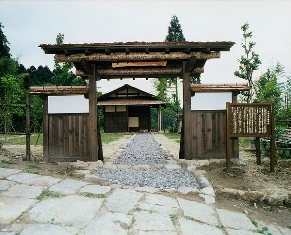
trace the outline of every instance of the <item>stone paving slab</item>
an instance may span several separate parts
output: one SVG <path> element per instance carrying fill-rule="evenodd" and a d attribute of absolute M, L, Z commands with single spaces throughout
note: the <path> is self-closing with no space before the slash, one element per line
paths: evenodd
<path fill-rule="evenodd" d="M 146 203 L 142 203 L 137 206 L 137 207 L 141 209 L 141 210 L 145 210 L 151 212 L 157 212 L 161 214 L 169 214 L 167 215 L 173 214 L 177 214 L 179 210 L 178 208 L 164 206 L 148 204 Z"/>
<path fill-rule="evenodd" d="M 48 187 L 61 181 L 61 179 L 48 176 L 42 176 L 35 174 L 24 173 L 20 173 L 18 174 L 12 175 L 6 178 L 9 180 L 21 183 L 33 185 L 40 186 L 46 186 Z"/>
<path fill-rule="evenodd" d="M 104 199 L 95 198 L 91 198 L 75 195 L 71 195 L 62 197 L 46 199 L 38 203 L 35 207 L 30 210 L 28 214 L 31 221 L 35 222 L 44 223 L 50 223 L 82 227 L 87 223 L 94 218 L 102 205 Z"/>
<path fill-rule="evenodd" d="M 145 186 L 143 187 L 135 187 L 134 190 L 142 192 L 153 193 L 155 193 L 159 191 L 159 189 L 149 186 Z"/>
<path fill-rule="evenodd" d="M 109 211 L 121 212 L 122 213 L 127 213 L 134 208 L 143 195 L 143 194 L 130 189 L 122 189 L 116 188 L 112 195 L 110 195 L 106 201 L 106 206 Z"/>
<path fill-rule="evenodd" d="M 87 185 L 80 189 L 80 192 L 85 192 L 95 194 L 107 194 L 111 189 L 111 187 L 109 186 L 92 185 L 91 185 Z"/>
<path fill-rule="evenodd" d="M 173 208 L 174 207 L 178 208 L 179 206 L 176 200 L 172 198 L 163 195 L 153 194 L 148 194 L 147 196 L 146 194 L 145 202 L 149 204 L 158 205 L 169 207 Z"/>
<path fill-rule="evenodd" d="M 16 182 L 14 182 L 6 180 L 0 180 L 0 191 L 6 190 L 12 186 L 16 184 Z"/>
<path fill-rule="evenodd" d="M 219 216 L 221 222 L 224 227 L 237 229 L 246 230 L 255 230 L 257 229 L 246 215 L 242 213 L 233 212 L 222 209 L 217 209 L 217 212 Z"/>
<path fill-rule="evenodd" d="M 193 220 L 188 220 L 184 218 L 179 218 L 179 222 L 181 230 L 183 235 L 224 235 L 223 231 L 220 229 L 216 227 L 201 223 L 198 222 Z"/>
<path fill-rule="evenodd" d="M 164 214 L 154 213 L 150 213 L 145 211 L 142 211 L 133 213 L 135 222 L 133 224 L 133 228 L 134 230 L 153 231 L 175 231 L 175 229 L 170 217 L 168 215 Z"/>
<path fill-rule="evenodd" d="M 36 224 L 34 225 L 29 225 L 24 228 L 21 232 L 20 234 L 23 235 L 50 235 L 55 234 L 55 235 L 59 234 L 64 235 L 69 235 L 73 234 L 71 233 L 62 227 L 58 225 L 50 224 Z"/>
<path fill-rule="evenodd" d="M 0 178 L 8 177 L 8 176 L 19 173 L 20 172 L 22 171 L 14 169 L 0 168 Z"/>
<path fill-rule="evenodd" d="M 2 193 L 1 196 L 13 197 L 28 198 L 35 198 L 39 196 L 45 187 L 39 186 L 33 186 L 22 184 L 16 184 L 8 189 L 8 190 Z"/>
<path fill-rule="evenodd" d="M 213 207 L 200 203 L 194 201 L 190 201 L 183 199 L 179 198 L 177 199 L 181 208 L 184 212 L 184 216 L 188 216 L 194 219 L 214 226 L 219 225 L 219 223 L 215 215 L 215 211 L 213 208 Z"/>
<path fill-rule="evenodd" d="M 5 197 L 1 196 L 0 199 L 0 224 L 8 224 L 15 220 L 24 212 L 30 208 L 33 204 L 37 202 L 38 201 L 33 199 L 19 198 Z"/>
<path fill-rule="evenodd" d="M 128 230 L 132 222 L 132 220 L 133 216 L 122 213 L 117 213 L 107 212 L 96 218 L 92 221 L 91 220 L 90 224 L 77 234 L 84 235 L 105 235 L 107 234 L 126 235 L 128 234 Z"/>
<path fill-rule="evenodd" d="M 262 233 L 257 233 L 252 231 L 242 230 L 226 229 L 226 230 L 228 234 L 229 235 L 259 235 Z M 272 235 L 279 235 L 281 234 L 275 233 Z"/>
<path fill-rule="evenodd" d="M 135 233 L 133 234 L 138 235 L 178 235 L 178 233 L 174 231 L 135 231 Z"/>
<path fill-rule="evenodd" d="M 70 179 L 66 179 L 59 183 L 54 185 L 53 186 L 49 188 L 49 190 L 54 192 L 58 192 L 63 195 L 73 194 L 78 192 L 79 191 L 81 187 L 88 185 L 89 183 L 82 181 L 74 180 Z"/>

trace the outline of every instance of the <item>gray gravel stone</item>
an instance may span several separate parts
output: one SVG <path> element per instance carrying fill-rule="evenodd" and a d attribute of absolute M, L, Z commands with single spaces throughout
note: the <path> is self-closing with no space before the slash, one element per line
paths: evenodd
<path fill-rule="evenodd" d="M 100 168 L 94 173 L 99 179 L 108 181 L 113 184 L 128 185 L 138 187 L 150 186 L 150 187 L 167 189 L 172 188 L 176 188 L 183 186 L 195 188 L 199 187 L 193 174 L 179 165 L 173 163 L 177 162 L 173 160 L 170 161 L 166 160 L 167 155 L 151 133 L 140 133 L 131 138 L 126 147 L 121 154 L 120 158 L 115 163 L 113 166 L 106 169 L 106 167 Z M 133 166 L 129 169 L 125 169 L 124 165 Z M 118 166 L 116 170 L 114 166 Z M 118 167 L 119 165 L 123 167 Z M 153 167 L 158 166 L 160 167 Z"/>

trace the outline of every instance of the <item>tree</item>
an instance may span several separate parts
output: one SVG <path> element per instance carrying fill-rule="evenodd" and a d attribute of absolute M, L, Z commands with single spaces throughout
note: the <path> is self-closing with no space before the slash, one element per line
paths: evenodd
<path fill-rule="evenodd" d="M 6 76 L 1 78 L 0 83 L 0 90 L 6 92 L 1 92 L 0 95 L 0 117 L 4 124 L 3 126 L 5 135 L 9 132 L 12 125 L 12 120 L 13 115 L 18 114 L 16 115 L 21 115 L 23 111 L 18 107 L 17 106 L 17 105 L 21 100 L 23 90 L 22 87 L 22 79 L 20 79 L 12 75 L 8 75 Z M 5 136 L 5 141 L 7 137 L 8 136 Z"/>
<path fill-rule="evenodd" d="M 250 90 L 241 94 L 244 96 L 244 100 L 248 103 L 252 102 L 254 97 L 253 80 L 253 72 L 258 69 L 261 62 L 259 58 L 259 55 L 254 52 L 253 49 L 256 43 L 250 40 L 252 37 L 252 32 L 249 31 L 249 24 L 245 23 L 241 28 L 243 32 L 243 41 L 241 45 L 244 51 L 244 53 L 238 61 L 239 61 L 240 65 L 239 64 L 239 69 L 234 72 L 234 76 L 247 80 Z"/>
<path fill-rule="evenodd" d="M 61 64 L 56 61 L 56 59 L 55 58 L 55 62 L 52 79 L 52 84 L 55 85 L 59 86 L 60 85 L 66 86 L 75 85 L 84 85 L 85 83 L 81 78 L 77 77 L 76 76 L 71 70 L 73 67 L 73 63 L 71 62 L 66 62 Z M 64 34 L 59 33 L 56 38 L 56 42 L 59 46 L 59 44 L 63 44 L 64 40 Z"/>
<path fill-rule="evenodd" d="M 274 103 L 275 109 L 275 115 L 277 116 L 282 106 L 282 97 L 281 99 L 282 91 L 282 84 L 278 81 L 281 76 L 283 75 L 284 71 L 284 70 L 283 66 L 279 63 L 278 63 L 274 66 L 272 66 L 267 69 L 267 72 L 263 73 L 258 79 L 254 81 L 254 87 L 256 91 L 256 95 L 254 101 L 254 102 L 267 103 Z"/>
<path fill-rule="evenodd" d="M 186 40 L 183 34 L 181 26 L 179 22 L 179 20 L 177 16 L 175 15 L 173 15 L 171 20 L 170 25 L 168 28 L 168 35 L 166 37 L 165 41 L 168 42 L 179 42 L 186 41 Z"/>
<path fill-rule="evenodd" d="M 16 75 L 17 71 L 17 61 L 11 58 L 10 51 L 9 43 L 2 29 L 4 28 L 4 27 L 0 21 L 0 78 L 10 74 Z"/>

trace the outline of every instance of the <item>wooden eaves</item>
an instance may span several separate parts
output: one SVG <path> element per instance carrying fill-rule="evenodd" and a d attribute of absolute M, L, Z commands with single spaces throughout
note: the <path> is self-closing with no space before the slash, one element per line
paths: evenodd
<path fill-rule="evenodd" d="M 29 94 L 34 95 L 84 95 L 88 94 L 89 90 L 89 87 L 85 86 L 33 86 L 29 88 L 31 90 Z"/>
<path fill-rule="evenodd" d="M 215 92 L 222 91 L 220 92 L 227 91 L 247 91 L 249 90 L 249 86 L 246 84 L 191 84 L 190 89 L 191 87 L 191 91 L 196 92 Z"/>
<path fill-rule="evenodd" d="M 179 77 L 182 71 L 182 63 L 194 57 L 196 60 L 190 72 L 190 76 L 197 77 L 204 72 L 204 65 L 208 59 L 220 58 L 220 51 L 229 51 L 235 42 L 132 42 L 120 43 L 102 43 L 80 44 L 61 44 L 57 45 L 41 44 L 40 47 L 48 54 L 55 54 L 55 58 L 57 62 L 73 62 L 76 68 L 76 74 L 82 77 L 86 78 L 91 68 L 87 69 L 86 62 L 90 65 L 94 65 L 100 79 L 125 78 L 148 78 L 171 77 Z M 85 62 L 85 67 L 83 62 Z"/>

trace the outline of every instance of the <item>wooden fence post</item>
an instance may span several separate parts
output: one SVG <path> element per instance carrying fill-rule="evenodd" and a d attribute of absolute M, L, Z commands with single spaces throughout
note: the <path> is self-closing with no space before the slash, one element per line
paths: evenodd
<path fill-rule="evenodd" d="M 30 155 L 31 150 L 30 147 L 30 94 L 26 94 L 26 155 L 28 160 L 31 160 Z"/>

